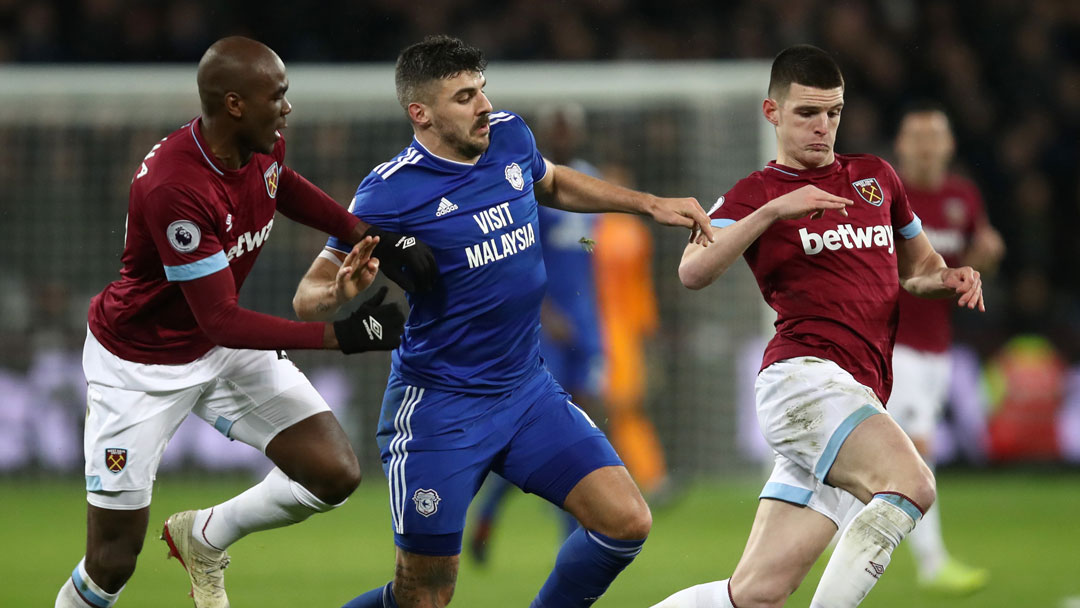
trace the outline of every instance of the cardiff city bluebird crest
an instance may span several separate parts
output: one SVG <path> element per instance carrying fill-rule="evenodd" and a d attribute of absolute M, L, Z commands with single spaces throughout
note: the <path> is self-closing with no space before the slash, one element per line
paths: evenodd
<path fill-rule="evenodd" d="M 437 512 L 441 499 L 435 490 L 419 489 L 414 493 L 413 499 L 418 513 L 425 517 L 429 517 Z"/>
<path fill-rule="evenodd" d="M 523 190 L 524 182 L 522 171 L 520 167 L 517 163 L 513 163 L 505 168 L 505 177 L 512 187 L 519 191 Z"/>
<path fill-rule="evenodd" d="M 881 206 L 883 202 L 883 192 L 876 178 L 867 178 L 852 182 L 852 185 L 863 200 L 875 206 Z"/>

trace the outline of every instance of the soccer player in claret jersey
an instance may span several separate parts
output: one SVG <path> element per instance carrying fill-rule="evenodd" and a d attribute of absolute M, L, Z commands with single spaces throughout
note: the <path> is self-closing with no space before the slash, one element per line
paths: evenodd
<path fill-rule="evenodd" d="M 955 148 L 948 117 L 942 107 L 930 101 L 909 106 L 903 115 L 895 142 L 898 170 L 913 210 L 920 218 L 930 242 L 950 265 L 967 263 L 984 274 L 994 271 L 1004 252 L 1003 241 L 987 220 L 980 194 L 972 182 L 948 172 Z M 909 436 L 929 466 L 933 466 L 932 439 L 948 394 L 950 367 L 949 349 L 952 336 L 951 307 L 948 301 L 920 299 L 902 292 L 900 296 L 899 321 L 893 358 L 895 386 L 887 406 L 889 412 Z M 939 593 L 961 595 L 980 590 L 987 583 L 988 571 L 968 566 L 951 557 L 944 547 L 938 503 L 929 508 L 908 541 L 915 558 L 920 586 Z"/>
<path fill-rule="evenodd" d="M 397 347 L 405 318 L 396 305 L 380 303 L 385 291 L 363 303 L 350 317 L 332 324 L 292 322 L 237 307 L 237 294 L 271 232 L 275 211 L 355 245 L 328 288 L 328 299 L 349 300 L 371 283 L 379 267 L 410 289 L 430 289 L 438 275 L 427 245 L 395 246 L 406 236 L 369 227 L 284 164 L 283 130 L 291 107 L 285 96 L 288 83 L 283 63 L 271 49 L 251 39 L 232 37 L 214 43 L 199 62 L 197 79 L 203 114 L 161 140 L 140 163 L 131 183 L 121 276 L 91 300 L 83 361 L 89 391 L 84 441 L 88 509 L 86 554 L 57 594 L 56 608 L 111 607 L 132 574 L 146 533 L 154 476 L 166 443 L 191 411 L 225 435 L 264 451 L 277 467 L 260 484 L 214 508 L 176 513 L 165 522 L 162 537 L 188 572 L 196 608 L 227 608 L 223 571 L 229 560 L 225 548 L 250 532 L 293 524 L 342 504 L 360 482 L 360 471 L 350 443 L 324 401 L 281 349 L 339 349 L 348 353 Z"/>
<path fill-rule="evenodd" d="M 900 287 L 923 298 L 959 296 L 958 305 L 983 310 L 980 275 L 970 267 L 950 268 L 932 248 L 894 170 L 877 156 L 834 154 L 833 145 L 844 102 L 844 82 L 837 63 L 823 50 L 802 44 L 785 50 L 775 58 L 763 116 L 776 128 L 777 160 L 740 181 L 710 210 L 717 241 L 706 249 L 692 243 L 685 250 L 678 274 L 685 285 L 696 290 L 711 284 L 742 254 L 747 261 L 767 302 L 778 314 L 775 337 L 769 343 L 756 384 L 757 411 L 764 436 L 776 453 L 774 470 L 763 491 L 745 550 L 730 579 L 701 585 L 678 592 L 657 605 L 664 608 L 717 607 L 759 608 L 783 605 L 824 550 L 856 500 L 864 503 L 840 538 L 810 604 L 815 608 L 844 608 L 858 605 L 888 566 L 892 552 L 935 499 L 934 477 L 908 438 L 883 408 L 891 389 L 891 359 Z"/>
<path fill-rule="evenodd" d="M 538 356 L 539 315 L 547 277 L 537 236 L 537 201 L 569 211 L 619 211 L 651 215 L 658 223 L 699 229 L 698 238 L 705 243 L 712 234 L 706 214 L 693 198 L 661 198 L 608 184 L 542 158 L 522 117 L 507 111 L 494 112 L 483 90 L 485 61 L 480 51 L 452 38 L 437 35 L 404 49 L 396 68 L 397 96 L 413 127 L 415 138 L 399 155 L 375 168 L 361 183 L 352 204 L 353 213 L 387 229 L 409 232 L 432 245 L 443 282 L 430 294 L 409 293 L 411 309 L 401 347 L 394 351 L 378 434 L 384 468 L 389 481 L 397 564 L 392 582 L 347 602 L 350 608 L 446 606 L 453 595 L 467 507 L 487 473 L 493 470 L 528 492 L 535 493 L 572 513 L 583 525 L 564 542 L 552 573 L 531 605 L 564 608 L 591 605 L 640 551 L 651 526 L 650 510 L 606 438 L 554 380 Z M 337 270 L 335 263 L 348 249 L 333 238 L 298 287 L 297 314 L 312 318 Z"/>

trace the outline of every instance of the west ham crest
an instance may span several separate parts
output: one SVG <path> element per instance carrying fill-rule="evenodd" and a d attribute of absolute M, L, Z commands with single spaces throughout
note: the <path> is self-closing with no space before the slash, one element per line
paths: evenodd
<path fill-rule="evenodd" d="M 856 191 L 863 200 L 875 206 L 881 206 L 883 202 L 883 192 L 876 178 L 868 178 L 852 182 L 852 184 Z"/>
<path fill-rule="evenodd" d="M 105 463 L 109 471 L 115 474 L 121 472 L 125 467 L 127 459 L 127 450 L 122 448 L 107 448 L 105 451 Z"/>
<path fill-rule="evenodd" d="M 278 163 L 275 161 L 264 173 L 264 179 L 268 196 L 271 198 L 276 198 L 276 192 L 278 187 L 279 171 Z"/>
<path fill-rule="evenodd" d="M 505 168 L 505 177 L 512 187 L 519 191 L 523 190 L 524 182 L 522 171 L 520 167 L 517 163 L 513 163 Z"/>
<path fill-rule="evenodd" d="M 424 517 L 429 517 L 437 512 L 439 503 L 441 499 L 435 490 L 417 489 L 412 498 L 416 506 L 416 510 Z"/>

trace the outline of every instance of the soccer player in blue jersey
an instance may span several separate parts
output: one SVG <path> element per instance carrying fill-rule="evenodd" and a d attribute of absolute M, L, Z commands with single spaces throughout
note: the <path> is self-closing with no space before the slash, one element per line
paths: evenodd
<path fill-rule="evenodd" d="M 528 492 L 536 493 L 573 514 L 583 526 L 568 538 L 532 607 L 589 607 L 640 551 L 651 526 L 650 510 L 607 439 L 553 379 L 539 357 L 540 309 L 547 277 L 537 236 L 537 201 L 565 210 L 584 212 L 617 211 L 651 215 L 658 223 L 692 229 L 696 242 L 706 244 L 712 236 L 709 220 L 695 198 L 662 198 L 618 187 L 543 159 L 524 120 L 509 111 L 494 112 L 483 90 L 485 62 L 482 52 L 450 37 L 434 36 L 405 49 L 396 61 L 396 93 L 413 127 L 415 138 L 397 157 L 376 167 L 360 184 L 350 210 L 386 230 L 406 231 L 431 246 L 443 280 L 431 293 L 408 293 L 411 309 L 401 347 L 394 351 L 378 434 L 384 470 L 389 480 L 392 521 L 397 549 L 394 579 L 389 584 L 351 600 L 347 608 L 446 606 L 454 591 L 467 507 L 489 471 L 495 471 Z M 329 296 L 338 263 L 349 248 L 333 238 L 300 283 L 294 305 L 300 318 L 313 319 L 334 312 L 339 303 Z"/>

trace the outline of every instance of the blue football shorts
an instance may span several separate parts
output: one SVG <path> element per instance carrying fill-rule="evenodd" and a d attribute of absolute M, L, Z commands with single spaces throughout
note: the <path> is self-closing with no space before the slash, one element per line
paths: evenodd
<path fill-rule="evenodd" d="M 493 394 L 469 394 L 412 386 L 392 372 L 384 397 L 377 437 L 384 472 L 389 482 L 392 521 L 397 547 L 412 553 L 441 556 L 460 554 L 468 506 L 490 470 L 496 472 L 525 491 L 540 496 L 561 507 L 567 495 L 581 479 L 598 468 L 623 464 L 604 434 L 570 398 L 546 369 L 541 368 L 538 373 L 514 390 Z"/>

